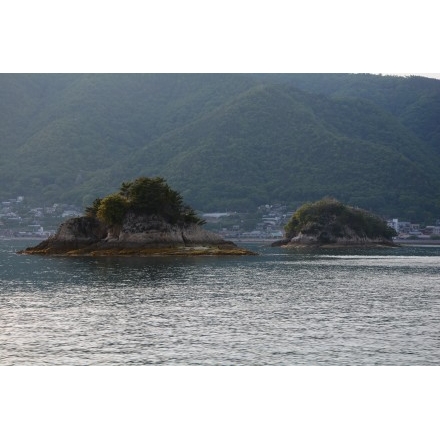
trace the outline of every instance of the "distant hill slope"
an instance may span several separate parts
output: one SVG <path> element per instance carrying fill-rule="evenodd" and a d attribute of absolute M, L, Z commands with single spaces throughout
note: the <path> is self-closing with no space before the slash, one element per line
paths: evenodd
<path fill-rule="evenodd" d="M 153 75 L 80 74 L 74 75 L 0 75 L 0 133 L 8 135 L 0 140 L 2 159 L 0 163 L 0 197 L 13 196 L 19 194 L 42 201 L 70 199 L 66 192 L 72 191 L 76 194 L 72 200 L 81 203 L 81 190 L 80 183 L 99 176 L 100 184 L 92 190 L 106 193 L 112 183 L 112 168 L 130 153 L 163 134 L 185 125 L 256 82 L 253 78 L 237 75 Z"/>
<path fill-rule="evenodd" d="M 271 83 L 282 84 L 288 84 L 302 90 L 317 94 L 324 95 L 334 98 L 362 98 L 370 101 L 389 112 L 421 138 L 431 143 L 440 152 L 440 141 L 439 136 L 440 122 L 440 81 L 424 77 L 413 76 L 407 77 L 387 76 L 367 74 L 320 74 L 254 74 L 254 78 Z"/>
<path fill-rule="evenodd" d="M 324 74 L 246 75 L 160 74 L 132 75 L 90 74 L 86 75 L 0 75 L 0 200 L 21 195 L 36 202 L 68 201 L 84 205 L 90 204 L 94 198 L 115 190 L 122 180 L 130 180 L 140 175 L 163 176 L 178 190 L 191 205 L 200 210 L 251 209 L 263 203 L 280 202 L 294 205 L 328 196 L 385 215 L 421 219 L 440 217 L 440 81 L 417 77 L 403 78 L 373 75 Z"/>
<path fill-rule="evenodd" d="M 237 209 L 270 201 L 297 202 L 315 200 L 323 195 L 332 195 L 353 204 L 389 214 L 400 211 L 402 206 L 409 212 L 428 211 L 438 192 L 438 162 L 432 161 L 432 150 L 389 114 L 368 101 L 357 99 L 331 99 L 301 92 L 288 86 L 264 86 L 255 87 L 193 124 L 165 136 L 150 144 L 130 158 L 126 167 L 151 172 L 159 168 L 175 185 L 181 188 L 186 199 L 206 209 L 214 209 L 220 205 L 225 209 Z"/>

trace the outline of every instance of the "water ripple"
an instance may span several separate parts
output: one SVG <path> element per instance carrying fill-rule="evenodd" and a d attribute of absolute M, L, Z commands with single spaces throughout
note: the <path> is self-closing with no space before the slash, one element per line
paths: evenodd
<path fill-rule="evenodd" d="M 18 256 L 0 242 L 0 314 L 0 364 L 5 365 L 438 365 L 440 361 L 440 291 L 439 284 L 440 248 L 418 248 L 381 251 L 323 252 L 301 252 L 263 248 L 259 257 L 227 258 L 173 258 L 153 259 L 143 258 L 73 259 Z"/>

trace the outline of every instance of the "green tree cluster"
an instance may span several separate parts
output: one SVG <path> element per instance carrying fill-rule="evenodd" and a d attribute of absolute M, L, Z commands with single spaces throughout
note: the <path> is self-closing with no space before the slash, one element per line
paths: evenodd
<path fill-rule="evenodd" d="M 300 232 L 304 234 L 316 234 L 322 231 L 326 231 L 337 237 L 343 237 L 347 226 L 359 236 L 372 239 L 382 237 L 389 239 L 396 235 L 396 231 L 392 228 L 388 226 L 386 222 L 377 216 L 367 211 L 346 205 L 333 198 L 325 198 L 313 203 L 307 203 L 301 206 L 293 215 L 285 227 L 286 237 L 290 239 L 299 234 Z"/>
<path fill-rule="evenodd" d="M 158 215 L 162 217 L 167 221 L 173 224 L 180 222 L 189 223 L 203 224 L 203 220 L 200 219 L 192 208 L 184 204 L 182 196 L 176 191 L 171 189 L 163 177 L 150 178 L 146 177 L 140 177 L 130 182 L 123 182 L 118 193 L 110 194 L 102 199 L 96 198 L 92 205 L 86 208 L 85 212 L 87 216 L 96 217 L 103 222 L 113 226 L 121 225 L 125 216 L 129 212 L 133 212 L 137 214 Z"/>

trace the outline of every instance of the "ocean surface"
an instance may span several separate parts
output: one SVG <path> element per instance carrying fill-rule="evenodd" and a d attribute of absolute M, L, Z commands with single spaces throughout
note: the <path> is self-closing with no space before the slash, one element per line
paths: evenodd
<path fill-rule="evenodd" d="M 440 246 L 411 246 L 377 250 L 347 249 L 312 251 L 272 248 L 264 244 L 242 244 L 247 248 L 258 251 L 260 255 L 241 257 L 71 258 L 16 255 L 15 251 L 37 242 L 4 240 L 0 244 L 0 365 L 348 365 L 440 365 Z"/>

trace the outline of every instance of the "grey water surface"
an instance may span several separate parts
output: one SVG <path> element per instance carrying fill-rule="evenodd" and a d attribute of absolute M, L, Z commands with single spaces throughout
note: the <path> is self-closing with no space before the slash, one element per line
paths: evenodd
<path fill-rule="evenodd" d="M 30 242 L 14 240 L 0 240 L 0 365 L 440 365 L 440 246 L 407 246 L 400 248 L 373 250 L 347 249 L 313 251 L 287 250 L 260 244 L 243 245 L 259 252 L 258 256 L 235 257 L 73 258 L 17 255 L 15 251 L 26 247 Z"/>

